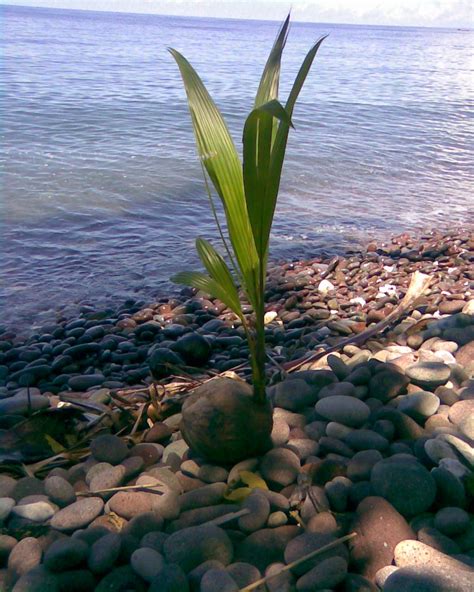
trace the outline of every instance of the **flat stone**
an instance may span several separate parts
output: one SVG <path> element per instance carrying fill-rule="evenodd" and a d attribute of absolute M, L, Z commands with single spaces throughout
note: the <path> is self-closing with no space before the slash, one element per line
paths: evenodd
<path fill-rule="evenodd" d="M 399 439 L 414 440 L 422 437 L 425 433 L 422 427 L 418 424 L 409 416 L 395 409 L 383 408 L 376 412 L 376 419 L 389 420 L 395 428 L 396 435 Z"/>
<path fill-rule="evenodd" d="M 229 573 L 223 569 L 216 568 L 212 568 L 206 571 L 201 580 L 199 591 L 202 592 L 239 592 L 239 587 L 235 581 Z"/>
<path fill-rule="evenodd" d="M 373 466 L 383 458 L 381 454 L 378 450 L 364 450 L 356 453 L 349 461 L 347 467 L 347 477 L 353 482 L 366 480 L 370 479 L 370 474 Z"/>
<path fill-rule="evenodd" d="M 225 482 L 228 476 L 228 471 L 224 468 L 219 466 L 204 464 L 199 469 L 197 477 L 206 483 L 210 483 Z"/>
<path fill-rule="evenodd" d="M 162 461 L 165 464 L 171 466 L 175 471 L 181 463 L 181 462 L 189 450 L 188 444 L 183 440 L 178 440 L 173 442 L 172 442 L 165 447 L 163 452 Z"/>
<path fill-rule="evenodd" d="M 211 505 L 219 503 L 223 500 L 224 493 L 226 492 L 227 488 L 226 484 L 222 483 L 213 483 L 185 493 L 180 496 L 179 501 L 180 510 L 183 511 Z"/>
<path fill-rule="evenodd" d="M 467 463 L 471 468 L 474 467 L 474 448 L 463 440 L 451 434 L 440 434 L 437 438 L 446 442 L 456 450 L 459 454 Z"/>
<path fill-rule="evenodd" d="M 123 565 L 125 566 L 116 567 L 104 576 L 95 588 L 94 592 L 107 592 L 123 590 L 131 590 L 135 592 L 145 592 L 146 586 L 143 582 L 142 578 L 128 565 Z M 162 592 L 166 592 L 164 588 Z"/>
<path fill-rule="evenodd" d="M 4 474 L 0 474 L 0 497 L 12 497 L 13 492 L 15 488 L 17 481 L 9 476 Z"/>
<path fill-rule="evenodd" d="M 474 415 L 474 399 L 466 400 L 455 402 L 450 408 L 448 416 L 450 421 L 456 425 L 458 425 L 468 416 Z"/>
<path fill-rule="evenodd" d="M 298 411 L 315 404 L 318 398 L 318 392 L 302 379 L 291 379 L 282 382 L 269 389 L 270 395 L 273 399 L 276 406 L 292 411 Z"/>
<path fill-rule="evenodd" d="M 410 540 L 406 540 L 401 542 L 396 546 L 394 554 L 395 564 L 399 567 L 413 567 L 419 569 L 428 566 L 449 572 L 453 570 L 456 571 L 465 571 L 474 573 L 474 570 L 462 562 L 440 552 L 433 548 L 418 541 Z"/>
<path fill-rule="evenodd" d="M 449 379 L 451 372 L 450 367 L 443 363 L 439 362 L 420 362 L 405 369 L 406 374 L 413 383 L 423 388 L 434 390 L 436 387 L 444 385 Z"/>
<path fill-rule="evenodd" d="M 429 458 L 433 463 L 438 464 L 440 460 L 446 458 L 450 458 L 456 460 L 458 458 L 453 448 L 446 442 L 438 438 L 431 438 L 426 440 L 424 444 L 424 449 L 426 453 Z"/>
<path fill-rule="evenodd" d="M 470 520 L 469 514 L 464 510 L 458 507 L 445 507 L 438 511 L 435 516 L 434 521 L 435 528 L 436 528 L 444 534 L 450 536 L 462 534 L 469 526 Z"/>
<path fill-rule="evenodd" d="M 125 468 L 120 465 L 107 467 L 98 473 L 96 473 L 89 483 L 89 488 L 91 492 L 99 492 L 103 490 L 117 487 L 122 484 L 125 473 Z"/>
<path fill-rule="evenodd" d="M 332 383 L 322 388 L 319 392 L 319 399 L 335 396 L 341 396 L 354 397 L 356 393 L 355 385 L 349 382 L 338 382 Z"/>
<path fill-rule="evenodd" d="M 0 399 L 0 416 L 7 415 L 26 415 L 30 408 L 32 412 L 49 407 L 50 403 L 48 398 L 40 395 L 32 395 L 29 403 L 28 398 L 25 394 L 20 396 L 15 396 L 4 399 Z M 30 402 L 31 407 L 28 406 Z"/>
<path fill-rule="evenodd" d="M 172 534 L 164 543 L 163 550 L 167 563 L 176 563 L 187 573 L 205 561 L 212 559 L 217 559 L 225 565 L 231 563 L 233 556 L 233 545 L 226 532 L 218 527 L 211 525 L 204 525 L 184 529 Z"/>
<path fill-rule="evenodd" d="M 150 582 L 157 576 L 164 566 L 164 559 L 162 555 L 156 551 L 150 548 L 145 547 L 138 549 L 132 553 L 130 560 L 131 565 L 135 572 L 146 581 Z"/>
<path fill-rule="evenodd" d="M 121 491 L 114 494 L 108 503 L 110 511 L 114 512 L 123 518 L 129 520 L 142 513 L 153 511 L 153 498 L 156 494 L 139 491 Z"/>
<path fill-rule="evenodd" d="M 55 572 L 64 571 L 75 567 L 81 564 L 87 558 L 89 551 L 89 546 L 83 541 L 73 539 L 69 538 L 61 538 L 52 543 L 48 548 L 44 557 L 44 565 L 51 571 Z"/>
<path fill-rule="evenodd" d="M 65 479 L 59 476 L 51 476 L 46 479 L 44 483 L 45 491 L 46 494 L 53 502 L 61 507 L 68 505 L 76 501 L 76 495 L 73 486 Z"/>
<path fill-rule="evenodd" d="M 370 408 L 364 402 L 354 398 L 345 396 L 334 395 L 320 400 L 315 406 L 316 412 L 327 419 L 338 422 L 351 427 L 361 427 L 368 419 L 370 415 Z"/>
<path fill-rule="evenodd" d="M 23 504 L 15 506 L 12 510 L 12 513 L 23 518 L 39 523 L 47 521 L 54 515 L 57 508 L 51 503 L 44 501 L 38 501 L 38 502 Z"/>
<path fill-rule="evenodd" d="M 121 536 L 117 533 L 110 533 L 101 537 L 92 544 L 88 560 L 88 566 L 91 572 L 97 575 L 101 575 L 106 573 L 112 569 L 119 557 L 121 548 L 122 540 Z"/>
<path fill-rule="evenodd" d="M 226 571 L 230 574 L 232 578 L 237 584 L 239 589 L 247 586 L 259 579 L 260 579 L 261 575 L 260 571 L 255 567 L 249 563 L 241 562 L 236 562 L 227 566 Z"/>
<path fill-rule="evenodd" d="M 158 531 L 162 529 L 164 521 L 161 516 L 154 512 L 146 512 L 136 516 L 130 520 L 123 530 L 124 535 L 125 533 L 140 539 L 148 533 Z"/>
<path fill-rule="evenodd" d="M 0 564 L 3 565 L 8 561 L 8 557 L 12 550 L 18 542 L 15 538 L 9 535 L 4 534 L 0 534 Z"/>
<path fill-rule="evenodd" d="M 26 537 L 19 541 L 11 551 L 8 560 L 8 569 L 17 577 L 27 573 L 40 564 L 42 556 L 42 549 L 40 543 L 36 538 L 30 537 Z"/>
<path fill-rule="evenodd" d="M 271 528 L 275 528 L 277 527 L 286 525 L 288 522 L 288 517 L 284 512 L 280 511 L 276 511 L 269 514 L 267 522 L 267 526 Z"/>
<path fill-rule="evenodd" d="M 343 438 L 344 442 L 354 450 L 358 451 L 369 450 L 385 451 L 389 446 L 389 441 L 375 431 L 367 429 L 358 429 L 349 433 Z"/>
<path fill-rule="evenodd" d="M 472 580 L 472 575 L 467 573 L 452 569 L 448 571 L 427 565 L 413 567 L 407 567 L 396 570 L 385 579 L 384 592 L 468 592 L 473 591 Z"/>
<path fill-rule="evenodd" d="M 440 405 L 440 400 L 435 394 L 423 391 L 419 391 L 405 396 L 399 400 L 398 409 L 402 412 L 408 415 L 420 423 L 424 422 L 429 417 L 435 414 Z"/>
<path fill-rule="evenodd" d="M 240 517 L 238 521 L 238 525 L 241 530 L 246 533 L 251 533 L 263 527 L 267 521 L 270 511 L 270 503 L 266 497 L 258 490 L 256 490 L 248 496 L 242 505 L 242 509 L 246 509 L 250 510 L 250 514 Z"/>
<path fill-rule="evenodd" d="M 289 542 L 285 549 L 284 557 L 287 564 L 291 563 L 310 553 L 324 546 L 336 541 L 336 537 L 329 534 L 309 533 L 305 533 L 296 537 Z M 343 559 L 347 562 L 348 558 L 348 553 L 346 547 L 341 544 L 296 566 L 292 570 L 295 574 L 300 576 L 319 565 L 324 561 L 330 558 L 339 557 Z"/>
<path fill-rule="evenodd" d="M 111 434 L 104 434 L 93 439 L 90 446 L 91 453 L 98 462 L 106 462 L 115 465 L 119 464 L 127 457 L 129 452 L 127 446 L 123 440 L 116 436 Z"/>
<path fill-rule="evenodd" d="M 16 503 L 14 499 L 13 498 L 5 497 L 1 497 L 0 500 L 0 523 L 8 518 L 9 515 Z"/>
<path fill-rule="evenodd" d="M 238 560 L 250 563 L 263 572 L 270 564 L 283 561 L 284 551 L 289 541 L 301 532 L 300 527 L 287 525 L 282 527 L 261 529 L 249 535 L 239 546 L 237 552 L 237 556 Z"/>
<path fill-rule="evenodd" d="M 374 578 L 376 573 L 383 567 L 392 563 L 395 548 L 397 544 L 406 539 L 416 539 L 416 535 L 405 519 L 391 504 L 381 497 L 367 497 L 358 506 L 349 532 L 357 532 L 358 536 L 349 542 L 351 562 L 355 567 L 357 572 L 370 579 Z"/>
<path fill-rule="evenodd" d="M 176 564 L 172 564 L 168 565 L 165 565 L 158 575 L 152 581 L 148 592 L 190 592 L 189 584 L 186 575 L 180 567 Z"/>
<path fill-rule="evenodd" d="M 83 375 L 75 376 L 71 377 L 68 381 L 68 386 L 74 391 L 86 391 L 90 388 L 96 386 L 100 386 L 106 379 L 103 374 L 91 374 L 89 375 Z"/>
<path fill-rule="evenodd" d="M 177 340 L 175 347 L 175 349 L 181 356 L 188 365 L 200 367 L 207 363 L 211 354 L 211 347 L 207 339 L 197 333 L 188 333 Z"/>
<path fill-rule="evenodd" d="M 55 574 L 53 574 L 44 568 L 44 566 L 38 565 L 22 575 L 15 584 L 11 592 L 41 592 L 45 591 L 50 592 L 60 592 L 59 582 Z"/>
<path fill-rule="evenodd" d="M 225 504 L 219 504 L 188 510 L 180 513 L 179 518 L 173 521 L 168 528 L 169 532 L 175 532 L 184 528 L 201 525 L 208 522 L 225 515 L 233 513 L 234 509 L 232 506 L 227 503 Z"/>
<path fill-rule="evenodd" d="M 460 547 L 450 538 L 435 528 L 425 527 L 419 530 L 417 534 L 419 541 L 430 546 L 447 555 L 452 555 L 459 554 L 461 551 Z"/>
<path fill-rule="evenodd" d="M 144 438 L 144 442 L 152 442 L 161 443 L 169 439 L 172 433 L 173 433 L 171 428 L 165 424 L 161 422 L 156 422 L 146 433 Z"/>
<path fill-rule="evenodd" d="M 397 459 L 386 459 L 377 463 L 372 469 L 370 481 L 376 495 L 384 498 L 388 501 L 404 516 L 412 516 L 428 510 L 431 506 L 436 496 L 436 482 L 427 469 L 416 461 L 410 462 Z"/>
<path fill-rule="evenodd" d="M 81 499 L 66 507 L 60 510 L 55 514 L 51 520 L 51 527 L 57 530 L 64 531 L 70 531 L 85 527 L 97 517 L 102 511 L 104 507 L 104 503 L 102 499 L 95 497 L 91 497 Z"/>
<path fill-rule="evenodd" d="M 452 506 L 464 508 L 466 504 L 466 494 L 462 480 L 457 477 L 451 472 L 442 467 L 438 467 L 433 469 L 431 472 L 437 484 L 437 501 L 443 506 Z"/>
<path fill-rule="evenodd" d="M 297 580 L 296 589 L 299 592 L 312 592 L 318 590 L 329 589 L 333 589 L 345 579 L 347 574 L 347 562 L 344 558 L 336 556 L 323 560 L 320 564 L 315 566 Z"/>
<path fill-rule="evenodd" d="M 383 370 L 374 375 L 369 382 L 369 395 L 380 400 L 384 403 L 404 393 L 409 382 L 409 379 L 402 373 L 389 370 Z"/>
<path fill-rule="evenodd" d="M 301 468 L 300 461 L 297 455 L 290 450 L 283 448 L 274 448 L 265 454 L 262 459 L 260 465 L 260 471 L 264 480 L 282 486 L 286 486 L 294 482 Z"/>

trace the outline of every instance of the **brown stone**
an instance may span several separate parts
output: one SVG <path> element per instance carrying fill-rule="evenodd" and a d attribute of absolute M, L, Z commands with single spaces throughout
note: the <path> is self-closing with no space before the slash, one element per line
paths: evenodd
<path fill-rule="evenodd" d="M 380 497 L 368 497 L 361 502 L 357 508 L 355 518 L 349 532 L 356 532 L 358 536 L 350 541 L 351 563 L 356 566 L 356 571 L 370 579 L 374 579 L 376 572 L 383 567 L 392 563 L 395 548 L 398 543 L 407 539 L 416 539 L 416 535 L 410 527 L 404 517 L 387 501 Z"/>

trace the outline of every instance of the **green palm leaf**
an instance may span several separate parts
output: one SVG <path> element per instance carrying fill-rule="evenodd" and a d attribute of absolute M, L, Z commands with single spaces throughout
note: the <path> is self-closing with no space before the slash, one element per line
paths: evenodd
<path fill-rule="evenodd" d="M 196 239 L 196 248 L 199 256 L 210 276 L 216 282 L 224 289 L 227 294 L 227 300 L 231 303 L 230 308 L 241 317 L 242 313 L 238 291 L 233 278 L 231 272 L 222 256 L 216 251 L 212 244 L 201 238 Z"/>
<path fill-rule="evenodd" d="M 243 315 L 237 294 L 237 301 L 232 291 L 228 292 L 225 287 L 218 283 L 216 280 L 201 272 L 193 271 L 189 271 L 187 272 L 180 272 L 174 275 L 171 280 L 176 283 L 193 287 L 221 301 L 242 319 Z"/>
<path fill-rule="evenodd" d="M 248 216 L 244 193 L 242 167 L 236 149 L 223 118 L 198 75 L 186 59 L 177 50 L 169 49 L 179 67 L 187 95 L 199 155 L 212 182 L 224 206 L 230 240 L 236 257 L 249 299 L 253 305 L 256 301 L 256 283 L 258 264 L 258 259 Z"/>
<path fill-rule="evenodd" d="M 243 169 L 245 193 L 247 208 L 258 255 L 261 263 L 265 259 L 275 204 L 276 196 L 269 196 L 268 189 L 271 183 L 269 179 L 272 147 L 272 134 L 274 122 L 282 121 L 285 125 L 292 126 L 288 113 L 278 101 L 274 99 L 253 110 L 246 121 L 243 134 Z"/>
<path fill-rule="evenodd" d="M 276 199 L 278 194 L 281 176 L 282 168 L 285 156 L 288 137 L 290 126 L 282 121 L 278 128 L 273 148 L 270 169 L 270 180 L 269 195 L 273 197 L 274 207 L 276 204 Z M 292 117 L 295 104 L 301 90 L 317 53 L 322 43 L 327 35 L 319 39 L 308 52 L 299 70 L 291 90 L 286 105 L 286 110 L 290 118 Z"/>
<path fill-rule="evenodd" d="M 290 16 L 289 14 L 283 24 L 278 34 L 268 58 L 261 77 L 255 101 L 255 107 L 258 107 L 273 99 L 277 99 L 278 97 L 281 62 L 282 53 L 286 43 L 289 28 Z"/>

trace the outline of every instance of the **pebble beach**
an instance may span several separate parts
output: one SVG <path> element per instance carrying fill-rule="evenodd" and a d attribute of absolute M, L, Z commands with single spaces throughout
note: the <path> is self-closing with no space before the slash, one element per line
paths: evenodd
<path fill-rule="evenodd" d="M 232 592 L 241 590 L 355 592 L 387 591 L 468 592 L 474 590 L 474 518 L 471 511 L 474 494 L 474 232 L 471 226 L 447 232 L 435 231 L 414 237 L 406 234 L 345 254 L 270 265 L 266 298 L 269 393 L 273 406 L 272 448 L 262 456 L 231 465 L 215 465 L 194 455 L 180 435 L 180 405 L 194 385 L 226 372 L 249 379 L 248 350 L 242 328 L 225 305 L 187 288 L 177 296 L 150 302 L 129 300 L 116 309 L 98 310 L 84 305 L 75 318 L 59 318 L 24 338 L 5 326 L 0 334 L 0 589 L 6 592 L 67 591 Z M 430 286 L 410 310 L 382 332 L 361 343 L 336 346 L 386 318 L 401 301 L 416 270 L 432 277 Z M 312 352 L 336 347 L 336 351 L 290 371 L 291 364 Z"/>

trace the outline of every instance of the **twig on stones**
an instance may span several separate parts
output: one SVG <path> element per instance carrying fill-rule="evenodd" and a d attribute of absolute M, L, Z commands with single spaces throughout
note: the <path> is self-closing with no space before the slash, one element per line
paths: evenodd
<path fill-rule="evenodd" d="M 103 490 L 87 491 L 83 491 L 76 494 L 78 496 L 93 496 L 102 494 L 107 493 L 114 493 L 122 491 L 133 490 L 138 490 L 156 494 L 163 495 L 164 492 L 156 490 L 157 484 L 145 484 L 143 485 L 133 485 L 102 489 Z"/>
<path fill-rule="evenodd" d="M 250 513 L 250 511 L 247 507 L 236 512 L 229 513 L 214 519 L 206 523 L 206 525 L 212 525 L 219 526 L 228 522 L 246 515 Z"/>
<path fill-rule="evenodd" d="M 140 409 L 137 418 L 133 427 L 130 433 L 130 436 L 133 436 L 137 430 L 140 423 L 144 414 L 145 410 L 146 409 L 148 405 L 147 403 L 143 403 L 140 407 Z"/>
<path fill-rule="evenodd" d="M 384 319 L 375 325 L 356 335 L 347 338 L 333 346 L 317 352 L 309 356 L 283 364 L 284 370 L 289 373 L 294 371 L 309 363 L 313 362 L 333 352 L 337 351 L 350 344 L 361 344 L 365 342 L 374 335 L 380 332 L 391 324 L 410 309 L 417 299 L 423 294 L 430 284 L 433 277 L 417 271 L 413 274 L 407 291 L 404 297 L 397 307 Z"/>
<path fill-rule="evenodd" d="M 354 532 L 344 536 L 312 552 L 305 555 L 282 568 L 279 572 L 261 578 L 239 590 L 239 592 L 250 592 L 269 580 L 286 572 L 316 556 L 325 552 L 357 536 L 357 533 Z"/>

